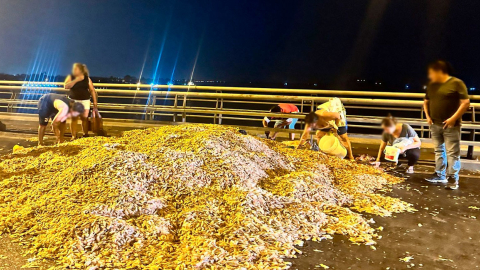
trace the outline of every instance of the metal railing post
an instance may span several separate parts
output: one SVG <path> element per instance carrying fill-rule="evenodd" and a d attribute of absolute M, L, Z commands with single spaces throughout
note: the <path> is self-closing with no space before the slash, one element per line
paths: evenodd
<path fill-rule="evenodd" d="M 420 119 L 423 121 L 424 119 L 424 113 L 423 106 L 420 111 L 421 117 Z M 421 138 L 424 138 L 424 126 L 422 123 L 421 130 Z"/>
<path fill-rule="evenodd" d="M 218 110 L 219 106 L 219 98 L 216 99 L 215 110 Z M 217 114 L 215 112 L 213 119 L 213 124 L 216 124 L 217 120 L 216 122 L 217 118 Z M 216 91 L 216 93 L 221 93 L 221 91 Z"/>
<path fill-rule="evenodd" d="M 154 120 L 155 117 L 154 117 L 156 102 L 156 98 L 157 98 L 155 94 L 152 99 L 151 105 L 150 108 L 151 106 L 151 111 L 149 113 L 150 117 L 149 117 L 150 119 L 148 120 Z"/>
<path fill-rule="evenodd" d="M 220 110 L 223 110 L 224 104 L 224 100 L 222 97 L 220 100 Z M 218 124 L 219 123 L 221 126 L 222 122 L 222 118 L 223 114 L 219 114 Z"/>
<path fill-rule="evenodd" d="M 174 107 L 175 111 L 173 114 L 173 122 L 176 122 L 177 114 L 176 110 L 178 107 L 178 94 L 175 94 L 174 100 L 174 104 L 173 109 Z"/>
<path fill-rule="evenodd" d="M 186 108 L 187 98 L 187 94 L 184 94 L 183 102 L 182 106 L 183 110 L 182 115 L 182 122 L 186 122 Z"/>
<path fill-rule="evenodd" d="M 467 156 L 468 159 L 473 159 L 474 157 L 474 146 L 472 145 L 468 145 Z M 473 127 L 470 131 L 470 141 L 475 141 L 475 133 L 476 131 Z M 475 123 L 475 109 L 476 108 L 472 107 L 472 123 Z"/>

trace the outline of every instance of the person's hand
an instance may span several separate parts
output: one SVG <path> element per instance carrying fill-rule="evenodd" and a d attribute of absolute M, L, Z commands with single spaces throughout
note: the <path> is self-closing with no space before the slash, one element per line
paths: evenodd
<path fill-rule="evenodd" d="M 380 166 L 381 162 L 377 160 L 377 161 L 371 163 L 371 165 L 372 165 L 377 168 Z"/>
<path fill-rule="evenodd" d="M 93 105 L 93 110 L 99 111 L 98 110 L 98 105 L 96 104 Z"/>
<path fill-rule="evenodd" d="M 444 126 L 443 128 L 445 129 L 454 127 L 456 123 L 456 120 L 451 118 L 449 118 L 443 122 Z"/>
<path fill-rule="evenodd" d="M 406 147 L 405 146 L 401 146 L 400 148 L 399 146 L 400 153 L 402 153 L 402 154 L 406 151 Z"/>
<path fill-rule="evenodd" d="M 433 120 L 429 117 L 427 117 L 427 121 L 428 125 L 432 125 L 433 124 Z"/>

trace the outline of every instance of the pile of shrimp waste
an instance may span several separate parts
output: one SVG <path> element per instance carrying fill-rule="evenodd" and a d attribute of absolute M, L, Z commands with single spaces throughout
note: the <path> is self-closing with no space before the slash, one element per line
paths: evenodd
<path fill-rule="evenodd" d="M 24 246 L 27 258 L 33 258 L 25 267 L 34 267 L 45 262 L 52 269 L 287 269 L 292 265 L 284 259 L 297 257 L 306 241 L 326 241 L 334 234 L 344 234 L 354 243 L 374 245 L 380 236 L 363 215 L 367 213 L 382 216 L 414 210 L 409 203 L 385 195 L 384 189 L 403 180 L 382 173 L 374 168 L 307 150 L 293 150 L 280 143 L 242 134 L 235 128 L 212 125 L 181 125 L 129 131 L 117 138 L 91 137 L 52 146 L 17 149 L 14 153 L 0 157 L 0 233 L 8 236 Z"/>

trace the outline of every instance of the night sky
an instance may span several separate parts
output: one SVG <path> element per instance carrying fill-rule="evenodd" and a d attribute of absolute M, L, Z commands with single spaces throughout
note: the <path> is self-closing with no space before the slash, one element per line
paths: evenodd
<path fill-rule="evenodd" d="M 242 82 L 248 81 L 265 82 L 326 82 L 333 87 L 341 87 L 345 81 L 357 77 L 399 82 L 424 79 L 426 63 L 437 58 L 444 58 L 452 63 L 459 77 L 471 84 L 479 83 L 480 65 L 480 0 L 375 0 L 241 1 L 213 0 L 209 1 L 79 0 L 0 0 L 0 73 L 29 73 L 35 71 L 68 74 L 72 62 L 82 62 L 88 65 L 93 76 L 139 76 L 143 70 L 143 77 L 171 78 L 178 79 L 189 78 L 195 65 L 194 80 L 209 79 Z"/>

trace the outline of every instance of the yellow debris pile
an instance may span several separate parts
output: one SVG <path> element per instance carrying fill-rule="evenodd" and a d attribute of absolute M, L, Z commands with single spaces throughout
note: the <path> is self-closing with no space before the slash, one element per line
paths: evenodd
<path fill-rule="evenodd" d="M 374 193 L 383 186 L 401 181 L 372 168 L 307 150 L 293 150 L 274 142 L 240 134 L 236 129 L 211 125 L 181 125 L 126 132 L 121 138 L 86 138 L 50 147 L 20 149 L 15 153 L 0 158 L 0 232 L 8 234 L 26 244 L 37 259 L 54 259 L 56 269 L 243 269 L 282 269 L 290 267 L 283 259 L 294 257 L 305 240 L 319 241 L 334 233 L 347 234 L 353 242 L 373 244 L 376 237 L 375 231 L 359 213 L 352 212 L 349 207 L 365 212 L 383 215 L 413 210 L 407 202 Z"/>

